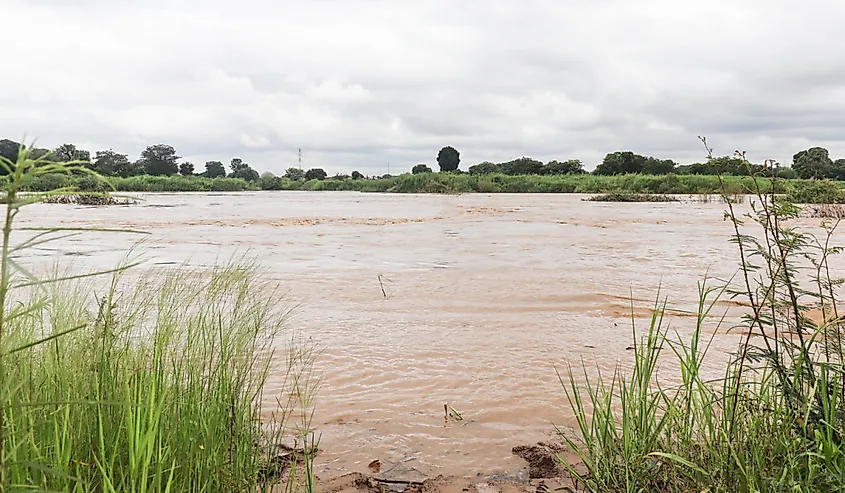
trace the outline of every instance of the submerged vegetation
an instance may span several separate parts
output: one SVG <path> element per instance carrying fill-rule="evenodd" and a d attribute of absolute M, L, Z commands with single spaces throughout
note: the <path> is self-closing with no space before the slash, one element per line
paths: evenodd
<path fill-rule="evenodd" d="M 9 179 L 3 188 L 4 217 L 0 271 L 0 492 L 19 491 L 117 492 L 166 492 L 267 491 L 279 480 L 313 487 L 313 472 L 307 467 L 304 481 L 283 474 L 289 461 L 304 460 L 308 466 L 315 442 L 309 428 L 309 374 L 309 353 L 289 348 L 287 358 L 273 342 L 285 333 L 283 299 L 250 262 L 235 262 L 213 269 L 148 270 L 140 279 L 131 269 L 138 263 L 128 260 L 116 268 L 87 274 L 57 272 L 41 278 L 20 259 L 29 248 L 84 233 L 78 229 L 53 228 L 30 230 L 31 237 L 19 240 L 14 220 L 24 206 L 65 196 L 72 190 L 61 187 L 38 193 L 21 194 L 28 185 L 51 174 L 75 174 L 102 184 L 102 178 L 74 162 L 55 162 L 31 155 L 31 148 L 21 147 L 15 162 L 0 158 Z M 271 423 L 262 422 L 265 383 L 275 361 L 286 361 L 288 378 L 281 386 L 291 399 L 277 399 Z M 301 453 L 279 454 L 284 438 L 296 437 Z M 97 229 L 108 234 L 142 234 L 136 231 Z"/>
<path fill-rule="evenodd" d="M 621 193 L 617 192 L 613 193 L 593 196 L 586 199 L 587 201 L 602 202 L 677 202 L 680 200 L 675 197 L 670 195 L 643 194 Z"/>
<path fill-rule="evenodd" d="M 689 336 L 669 329 L 663 318 L 665 302 L 656 303 L 648 330 L 640 334 L 634 326 L 633 370 L 590 378 L 586 367 L 559 374 L 578 422 L 577 437 L 561 431 L 571 450 L 580 456 L 588 473 L 569 469 L 592 492 L 668 491 L 760 492 L 793 491 L 842 491 L 845 487 L 845 326 L 839 289 L 843 281 L 833 276 L 832 265 L 841 249 L 830 244 L 839 219 L 825 222 L 821 238 L 787 225 L 801 210 L 775 193 L 779 184 L 752 178 L 755 193 L 748 214 L 741 214 L 725 196 L 739 263 L 738 275 L 724 282 L 707 279 L 700 285 L 697 320 Z M 718 379 L 703 373 L 702 366 L 709 347 L 707 322 L 713 317 L 724 322 L 723 314 L 713 313 L 717 300 L 730 296 L 747 309 L 737 327 L 740 343 Z M 658 371 L 669 359 L 678 372 L 670 376 Z M 587 376 L 586 386 L 576 382 L 575 372 Z"/>

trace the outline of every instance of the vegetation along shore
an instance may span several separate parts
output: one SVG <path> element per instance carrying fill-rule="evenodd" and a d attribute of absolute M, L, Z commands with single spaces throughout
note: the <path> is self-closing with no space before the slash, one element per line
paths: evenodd
<path fill-rule="evenodd" d="M 435 158 L 439 172 L 424 164 L 413 165 L 409 172 L 396 175 L 367 176 L 357 171 L 330 176 L 321 168 L 303 170 L 291 166 L 281 177 L 269 172 L 261 174 L 240 158 L 232 158 L 227 168 L 222 161 L 207 161 L 201 173 L 192 162 L 183 161 L 172 146 L 161 144 L 148 146 L 135 161 L 111 149 L 91 153 L 72 144 L 64 144 L 55 149 L 33 148 L 30 155 L 44 162 L 74 162 L 82 169 L 93 171 L 101 178 L 79 172 L 64 174 L 52 172 L 31 177 L 21 186 L 24 191 L 41 192 L 70 187 L 83 192 L 227 192 L 267 190 L 342 191 L 405 193 L 534 193 L 719 194 L 724 192 L 733 195 L 753 193 L 751 174 L 763 180 L 773 177 L 779 178 L 783 193 L 791 193 L 797 202 L 808 203 L 844 202 L 845 159 L 832 159 L 825 148 L 813 147 L 797 152 L 787 167 L 775 163 L 753 164 L 738 155 L 712 157 L 706 161 L 681 165 L 671 160 L 638 155 L 627 150 L 607 154 L 592 172 L 587 172 L 580 160 L 550 161 L 546 163 L 527 157 L 500 163 L 485 162 L 469 166 L 467 171 L 460 170 L 460 152 L 450 146 L 442 148 Z M 20 143 L 4 138 L 0 143 L 0 156 L 15 163 Z"/>

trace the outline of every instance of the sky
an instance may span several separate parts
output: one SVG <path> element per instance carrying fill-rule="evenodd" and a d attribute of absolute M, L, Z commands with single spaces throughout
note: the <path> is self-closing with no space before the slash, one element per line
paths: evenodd
<path fill-rule="evenodd" d="M 110 148 L 136 159 L 145 146 L 164 142 L 201 170 L 205 161 L 240 157 L 258 170 L 279 173 L 297 164 L 297 149 L 302 149 L 302 167 L 321 167 L 329 173 L 397 174 L 423 162 L 436 169 L 437 151 L 448 144 L 460 150 L 462 170 L 485 160 L 501 162 L 527 155 L 541 161 L 579 159 L 591 170 L 609 151 L 626 150 L 684 163 L 704 160 L 705 150 L 697 137 L 703 134 L 718 156 L 744 149 L 753 163 L 773 158 L 787 165 L 795 152 L 816 145 L 828 148 L 833 159 L 845 156 L 845 2 L 838 0 L 414 0 L 0 0 L 5 71 L 0 79 L 0 138 L 36 140 L 38 147 L 54 147 L 68 141 L 91 151 Z"/>

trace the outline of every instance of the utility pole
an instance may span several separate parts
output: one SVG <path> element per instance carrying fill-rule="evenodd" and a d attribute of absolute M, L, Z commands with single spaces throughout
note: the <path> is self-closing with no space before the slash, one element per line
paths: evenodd
<path fill-rule="evenodd" d="M 302 152 L 300 147 L 298 150 L 298 160 L 300 172 L 302 169 Z"/>
<path fill-rule="evenodd" d="M 390 175 L 390 163 L 388 160 L 387 167 L 387 174 Z"/>

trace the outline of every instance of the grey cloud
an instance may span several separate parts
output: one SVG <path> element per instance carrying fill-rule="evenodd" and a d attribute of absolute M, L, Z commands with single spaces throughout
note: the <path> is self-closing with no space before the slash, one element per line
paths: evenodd
<path fill-rule="evenodd" d="M 0 80 L 0 137 L 38 136 L 40 144 L 54 146 L 69 140 L 93 149 L 111 147 L 137 156 L 145 144 L 165 142 L 196 163 L 239 156 L 263 170 L 279 172 L 296 161 L 296 149 L 302 147 L 309 163 L 333 172 L 375 172 L 389 160 L 395 170 L 421 162 L 432 164 L 440 146 L 458 146 L 465 165 L 526 155 L 542 159 L 580 158 L 591 167 L 607 152 L 626 149 L 684 162 L 703 158 L 697 135 L 706 134 L 717 149 L 747 148 L 751 157 L 774 157 L 786 163 L 800 146 L 825 145 L 836 158 L 845 153 L 845 71 L 840 31 L 845 19 L 845 3 L 820 0 L 790 0 L 692 3 L 667 0 L 621 1 L 485 0 L 443 1 L 316 0 L 307 2 L 195 0 L 53 1 L 8 0 L 0 5 L 0 17 L 31 19 L 7 26 L 7 66 L 27 67 L 23 73 Z"/>

